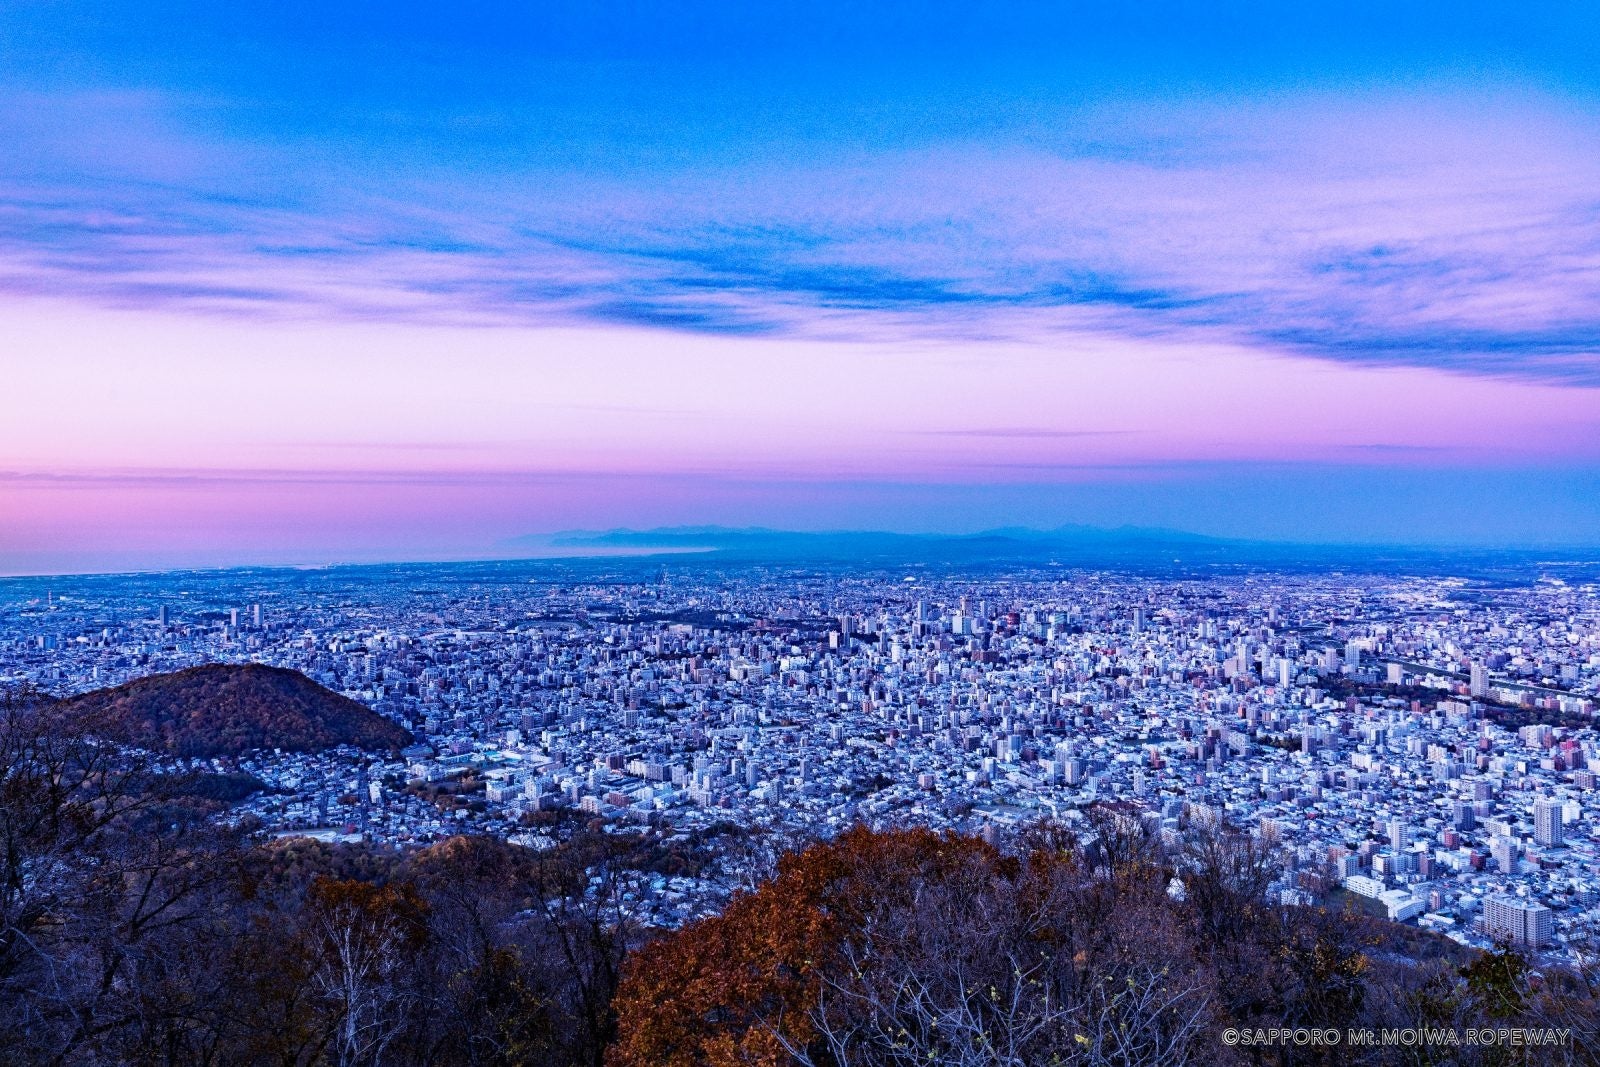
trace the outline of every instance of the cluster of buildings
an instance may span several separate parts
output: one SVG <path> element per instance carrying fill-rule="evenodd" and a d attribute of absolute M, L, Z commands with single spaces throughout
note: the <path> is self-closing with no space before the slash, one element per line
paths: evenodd
<path fill-rule="evenodd" d="M 1338 574 L 1249 574 L 1162 579 L 1048 568 L 962 575 L 920 566 L 892 573 L 823 568 L 569 561 L 19 580 L 0 583 L 0 682 L 73 692 L 206 662 L 260 662 L 293 668 L 407 725 L 419 741 L 404 753 L 255 753 L 214 767 L 251 772 L 271 786 L 235 809 L 270 832 L 326 834 L 415 843 L 470 829 L 539 846 L 544 812 L 582 813 L 613 825 L 645 822 L 686 832 L 726 824 L 825 834 L 857 822 L 918 824 L 994 834 L 1044 818 L 1074 823 L 1089 804 L 1114 804 L 1179 845 L 1196 826 L 1223 818 L 1276 840 L 1286 865 L 1274 892 L 1293 902 L 1343 893 L 1362 907 L 1479 945 L 1504 938 L 1560 957 L 1600 924 L 1600 734 L 1600 589 L 1547 578 L 1516 583 Z M 671 907 L 692 908 L 692 884 L 657 885 Z"/>

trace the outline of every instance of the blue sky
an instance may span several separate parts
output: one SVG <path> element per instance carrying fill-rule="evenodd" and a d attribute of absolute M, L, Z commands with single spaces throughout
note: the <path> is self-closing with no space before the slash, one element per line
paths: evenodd
<path fill-rule="evenodd" d="M 377 542 L 331 501 L 289 534 L 261 531 L 262 471 L 382 480 L 416 552 L 474 555 L 519 532 L 664 519 L 770 522 L 801 499 L 817 525 L 910 525 L 905 509 L 860 507 L 864 486 L 902 485 L 923 526 L 1144 520 L 1234 534 L 1243 511 L 1184 489 L 1207 464 L 1254 472 L 1280 506 L 1246 524 L 1272 537 L 1440 539 L 1469 527 L 1476 542 L 1600 542 L 1600 508 L 1587 493 L 1600 461 L 1600 19 L 1593 5 L 1425 4 L 96 4 L 12 3 L 0 11 L 0 338 L 24 375 L 0 444 L 0 487 L 23 520 L 0 521 L 0 558 L 35 559 L 68 528 L 89 552 L 112 535 L 79 485 L 125 479 L 99 510 L 131 519 L 158 501 L 132 491 L 185 471 L 205 474 L 193 519 L 240 561 L 405 552 L 406 539 Z M 676 510 L 539 493 L 480 527 L 424 532 L 438 503 L 423 485 L 506 474 L 760 483 L 736 502 L 712 490 Z M 1495 522 L 1445 523 L 1424 484 L 1468 486 Z M 244 394 L 235 418 L 213 424 L 195 410 Z M 1321 504 L 1351 484 L 1369 485 L 1334 517 Z M 815 367 L 842 378 L 837 390 L 795 384 Z"/>

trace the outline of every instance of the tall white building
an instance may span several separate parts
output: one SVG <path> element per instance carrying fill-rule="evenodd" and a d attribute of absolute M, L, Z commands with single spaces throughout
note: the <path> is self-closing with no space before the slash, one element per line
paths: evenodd
<path fill-rule="evenodd" d="M 1535 841 L 1540 845 L 1547 847 L 1561 847 L 1564 843 L 1564 837 L 1562 816 L 1564 806 L 1561 801 L 1550 799 L 1539 799 L 1534 804 Z"/>
<path fill-rule="evenodd" d="M 1470 667 L 1470 695 L 1475 698 L 1487 696 L 1489 687 L 1487 670 L 1481 662 L 1473 661 Z"/>
<path fill-rule="evenodd" d="M 1506 939 L 1519 946 L 1537 948 L 1548 942 L 1553 931 L 1553 914 L 1546 905 L 1493 895 L 1484 901 L 1482 924 L 1484 931 L 1492 937 Z"/>

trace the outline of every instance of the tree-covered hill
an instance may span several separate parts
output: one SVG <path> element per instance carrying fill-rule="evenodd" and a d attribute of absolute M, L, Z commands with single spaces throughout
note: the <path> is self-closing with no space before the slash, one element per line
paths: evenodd
<path fill-rule="evenodd" d="M 240 754 L 255 749 L 279 749 L 296 752 L 317 751 L 344 744 L 371 750 L 395 749 L 411 742 L 409 731 L 358 702 L 331 691 L 296 671 L 256 664 L 237 665 L 211 664 L 170 673 L 153 675 L 120 685 L 75 696 L 64 702 L 67 709 L 100 721 L 106 734 L 119 742 L 182 756 L 203 757 Z"/>

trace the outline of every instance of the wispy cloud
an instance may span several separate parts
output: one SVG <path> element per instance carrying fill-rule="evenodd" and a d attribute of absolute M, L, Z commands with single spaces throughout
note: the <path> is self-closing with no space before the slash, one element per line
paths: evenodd
<path fill-rule="evenodd" d="M 1007 439 L 1067 439 L 1118 436 L 1136 432 L 1131 430 L 1085 430 L 1015 427 L 993 428 L 941 429 L 916 431 L 920 434 L 932 436 Z"/>
<path fill-rule="evenodd" d="M 220 193 L 239 161 L 194 164 L 195 181 L 76 166 L 16 168 L 0 188 L 0 288 L 15 293 L 74 296 L 126 307 L 166 306 L 253 316 L 317 316 L 472 325 L 605 323 L 713 333 L 897 338 L 1092 335 L 1243 344 L 1263 352 L 1600 386 L 1600 159 L 1592 150 L 1593 116 L 1540 103 L 1485 116 L 1458 102 L 1357 110 L 1303 102 L 1248 109 L 1226 104 L 1143 118 L 1121 138 L 1077 136 L 1045 148 L 960 143 L 847 159 L 680 170 L 669 176 L 588 182 L 576 171 L 513 181 L 462 173 L 411 185 L 389 173 L 339 187 L 339 177 L 252 179 L 242 191 Z"/>

